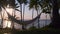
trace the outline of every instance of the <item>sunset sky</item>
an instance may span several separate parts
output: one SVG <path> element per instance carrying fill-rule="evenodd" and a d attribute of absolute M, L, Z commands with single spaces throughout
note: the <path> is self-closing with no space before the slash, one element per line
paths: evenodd
<path fill-rule="evenodd" d="M 25 5 L 25 14 L 24 14 L 25 16 L 24 16 L 24 19 L 29 20 L 29 19 L 32 19 L 32 9 L 31 10 L 29 10 L 29 4 Z M 41 19 L 46 19 L 46 14 L 45 13 L 42 13 L 42 15 L 41 15 Z M 34 10 L 34 16 L 33 17 L 35 18 L 37 16 L 37 11 L 36 10 Z M 49 14 L 47 14 L 47 19 L 50 19 L 50 17 Z M 19 3 L 16 1 L 16 3 L 18 3 L 18 6 L 19 6 Z M 40 12 L 43 11 L 40 9 Z M 22 9 L 23 9 L 23 6 L 22 6 Z M 23 3 L 22 5 L 24 5 Z M 17 8 L 20 9 L 20 8 Z M 23 10 L 22 11 L 23 11 Z M 18 13 L 18 12 L 17 12 Z"/>
<path fill-rule="evenodd" d="M 25 20 L 29 20 L 32 19 L 32 9 L 31 10 L 29 10 L 29 4 L 25 5 L 25 14 L 24 14 L 24 18 Z M 12 15 L 12 11 L 14 11 L 14 9 L 11 8 L 6 8 L 7 11 Z M 41 14 L 41 19 L 46 19 L 46 14 L 44 13 Z M 15 11 L 16 12 L 16 15 L 17 17 L 22 17 L 20 16 L 20 12 L 19 11 Z M 35 18 L 37 16 L 37 11 L 36 10 L 34 10 L 34 16 L 33 17 Z M 49 14 L 47 14 L 47 19 L 50 19 L 50 17 Z M 4 16 L 6 16 L 7 19 L 7 16 L 6 15 L 7 15 L 6 12 L 4 12 L 5 13 Z M 16 3 L 18 3 L 18 6 L 19 6 L 19 4 L 16 0 Z M 22 6 L 22 9 L 23 9 L 23 6 Z M 5 11 L 4 9 L 2 11 Z M 40 11 L 43 11 L 40 9 Z M 18 9 L 20 9 L 20 7 Z M 21 4 L 24 5 L 24 4 Z M 22 11 L 23 11 L 23 10 Z"/>
<path fill-rule="evenodd" d="M 32 10 L 29 10 L 29 7 L 27 6 L 26 5 L 25 10 L 24 19 L 27 20 L 33 19 L 32 18 Z M 6 8 L 6 9 L 12 16 L 12 11 L 15 9 L 10 8 Z M 41 14 L 41 19 L 46 19 L 46 14 L 44 13 Z M 16 17 L 21 17 L 20 14 L 20 12 L 19 11 L 15 11 L 16 13 Z M 34 17 L 33 15 L 34 19 L 37 15 L 37 12 L 38 11 L 34 10 Z M 7 18 L 7 15 L 5 11 L 4 13 L 5 18 Z M 50 17 L 48 13 L 47 15 L 47 19 L 50 19 Z M 6 10 L 2 10 L 4 11 Z"/>
<path fill-rule="evenodd" d="M 31 10 L 29 10 L 29 4 L 25 5 L 25 13 L 24 13 L 24 18 L 25 20 L 31 20 L 32 19 L 32 9 Z M 20 17 L 18 19 L 21 19 L 20 12 L 13 9 L 12 8 L 6 8 L 7 12 L 9 12 L 9 14 L 11 14 L 11 16 L 13 11 L 15 11 L 16 13 L 15 13 L 16 17 Z M 11 24 L 10 20 L 9 23 L 7 23 L 8 21 L 6 20 L 6 21 L 4 21 L 3 25 L 4 27 L 8 26 L 9 28 Z M 4 19 L 7 19 L 8 16 L 7 15 L 6 11 L 2 8 L 2 13 L 4 13 L 3 17 L 4 16 Z M 44 13 L 41 14 L 41 18 L 40 19 L 46 19 L 46 14 Z M 35 18 L 37 16 L 37 11 L 36 10 L 34 10 L 34 14 L 33 17 Z M 47 19 L 50 19 L 50 17 L 49 14 L 47 14 Z M 18 6 L 19 6 L 19 3 L 16 1 L 16 3 L 18 3 Z M 40 12 L 43 11 L 40 9 Z M 23 9 L 23 6 L 22 6 L 22 9 Z M 20 7 L 18 9 L 20 9 Z M 21 4 L 24 5 L 24 4 Z M 9 25 L 6 25 L 9 24 Z M 24 11 L 22 10 L 22 11 Z M 1 17 L 1 16 L 0 16 Z"/>

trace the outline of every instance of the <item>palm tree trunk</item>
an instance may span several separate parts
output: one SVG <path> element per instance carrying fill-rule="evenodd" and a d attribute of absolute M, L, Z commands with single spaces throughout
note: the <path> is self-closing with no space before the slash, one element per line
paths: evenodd
<path fill-rule="evenodd" d="M 21 9 L 20 7 L 21 11 L 21 22 L 23 23 L 22 11 L 22 4 L 20 4 Z M 24 25 L 22 25 L 22 30 L 24 30 Z"/>
<path fill-rule="evenodd" d="M 12 29 L 14 29 L 14 24 L 12 20 Z M 13 15 L 13 10 L 12 12 L 12 17 Z"/>
<path fill-rule="evenodd" d="M 38 28 L 40 28 L 39 19 L 38 17 Z M 37 17 L 38 15 L 38 9 L 37 11 Z"/>
<path fill-rule="evenodd" d="M 54 28 L 60 28 L 59 25 L 60 27 L 60 22 L 59 24 L 60 20 L 59 11 L 58 3 L 57 0 L 53 0 L 53 10 L 52 15 L 53 15 L 52 19 L 52 23 L 50 25 Z"/>
<path fill-rule="evenodd" d="M 25 9 L 25 3 L 23 6 L 23 22 L 24 23 L 24 19 Z M 25 26 L 23 23 L 23 26 L 22 28 L 25 30 Z"/>
<path fill-rule="evenodd" d="M 34 11 L 34 7 L 32 10 L 32 18 L 33 20 Z M 33 26 L 34 28 L 34 23 L 32 24 Z"/>
<path fill-rule="evenodd" d="M 46 14 L 46 18 L 45 27 L 47 23 L 47 12 Z"/>
<path fill-rule="evenodd" d="M 2 28 L 3 26 L 4 14 L 5 13 L 4 11 L 2 16 L 1 14 L 2 18 Z"/>
<path fill-rule="evenodd" d="M 2 11 L 1 13 L 1 19 L 2 19 L 1 23 L 1 27 L 3 27 L 3 22 Z"/>
<path fill-rule="evenodd" d="M 21 23 L 22 21 L 22 3 L 21 5 Z"/>
<path fill-rule="evenodd" d="M 23 6 L 23 20 L 24 22 L 24 18 L 25 10 L 25 3 Z"/>
<path fill-rule="evenodd" d="M 15 9 L 14 12 L 14 18 L 16 16 L 15 13 Z M 13 24 L 14 25 L 14 21 Z M 13 26 L 13 27 L 14 27 L 15 26 Z"/>

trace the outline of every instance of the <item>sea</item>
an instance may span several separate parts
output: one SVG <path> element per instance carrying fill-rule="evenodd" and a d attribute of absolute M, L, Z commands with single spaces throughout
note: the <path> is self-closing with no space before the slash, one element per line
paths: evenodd
<path fill-rule="evenodd" d="M 39 27 L 41 28 L 45 26 L 48 26 L 51 22 L 51 20 L 49 19 L 42 19 L 44 20 L 39 20 Z M 37 20 L 32 23 L 27 25 L 26 28 L 28 29 L 33 26 L 35 27 L 38 28 L 38 21 Z M 22 25 L 15 23 L 14 22 L 15 25 L 13 26 L 17 29 L 22 29 Z M 1 19 L 0 21 L 0 26 L 1 24 Z M 27 21 L 26 19 L 25 21 Z M 35 25 L 33 25 L 33 24 L 34 24 Z"/>
<path fill-rule="evenodd" d="M 40 28 L 45 27 L 43 26 L 48 26 L 51 22 L 51 20 L 49 19 L 46 20 L 45 18 L 44 20 L 40 20 L 39 23 Z M 35 26 L 37 29 L 38 27 L 38 21 L 36 20 L 35 22 L 28 25 L 27 28 L 29 28 L 33 26 Z M 34 24 L 35 25 L 33 25 L 33 24 Z"/>

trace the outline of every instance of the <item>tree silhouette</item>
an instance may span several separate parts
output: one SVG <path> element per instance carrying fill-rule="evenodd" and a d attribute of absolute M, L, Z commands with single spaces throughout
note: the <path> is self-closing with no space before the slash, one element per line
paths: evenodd
<path fill-rule="evenodd" d="M 36 10 L 37 12 L 37 16 L 38 14 L 38 8 L 39 6 L 38 1 L 40 0 L 30 0 L 30 6 L 29 4 L 30 10 L 32 8 Z M 40 28 L 40 27 L 39 24 L 40 26 L 39 22 L 39 18 L 38 20 L 38 28 Z"/>
<path fill-rule="evenodd" d="M 4 15 L 5 12 L 8 4 L 10 9 L 11 8 L 15 9 L 16 5 L 15 4 L 15 0 L 0 0 L 0 10 L 2 11 L 2 7 L 5 11 L 4 10 L 3 15 L 1 15 L 2 21 L 3 24 L 3 21 L 4 17 L 3 19 Z M 2 13 L 3 12 L 1 12 L 1 13 Z"/>
<path fill-rule="evenodd" d="M 59 21 L 60 22 L 59 18 L 60 20 L 59 11 L 59 6 L 60 4 L 59 3 L 60 1 L 58 0 L 52 0 L 53 8 L 52 17 L 53 15 L 52 19 L 52 23 L 51 24 L 50 23 L 51 27 L 55 28 L 60 28 L 59 25 L 60 27 L 60 25 Z M 58 2 L 58 1 L 59 1 L 59 2 Z"/>
<path fill-rule="evenodd" d="M 20 9 L 21 9 L 21 22 L 23 22 L 24 19 L 24 10 L 25 10 L 25 4 L 27 4 L 27 0 L 17 0 L 20 3 Z M 23 6 L 23 15 L 22 15 L 22 4 L 24 3 L 24 6 Z M 25 28 L 24 28 L 26 26 L 22 25 L 22 28 L 24 30 Z M 23 16 L 23 17 L 22 17 Z"/>
<path fill-rule="evenodd" d="M 42 12 L 44 12 L 44 13 L 50 13 L 50 11 L 46 11 L 51 9 L 51 6 L 53 6 L 52 9 L 54 10 L 52 11 L 52 23 L 49 26 L 54 27 L 54 28 L 60 28 L 60 27 L 57 27 L 60 26 L 60 23 L 59 23 L 60 22 L 59 8 L 60 8 L 60 4 L 59 4 L 60 3 L 60 0 L 30 0 L 30 3 L 29 3 L 30 4 L 29 7 L 30 7 L 30 9 L 33 8 L 37 11 L 37 15 L 38 15 L 38 7 L 41 6 L 41 9 L 43 9 Z M 2 8 L 6 10 L 5 8 L 7 7 L 8 3 L 10 7 L 11 8 L 15 9 L 16 10 L 21 12 L 21 21 L 23 23 L 23 20 L 24 20 L 24 9 L 23 9 L 23 17 L 22 17 L 22 3 L 26 4 L 27 3 L 27 0 L 17 0 L 20 3 L 20 8 L 21 10 L 16 9 L 15 8 L 19 7 L 19 6 L 16 7 L 17 4 L 15 4 L 15 0 L 8 0 L 8 1 L 7 0 L 0 0 L 0 12 L 2 10 Z M 39 24 L 39 19 L 38 19 L 38 27 L 41 27 L 39 26 L 40 24 Z M 2 21 L 3 21 L 3 17 L 2 17 Z M 22 27 L 24 29 L 24 25 Z M 46 9 L 46 7 L 48 8 Z M 50 7 L 50 9 L 48 9 Z M 53 4 L 51 5 L 51 4 Z M 50 6 L 48 7 L 48 6 Z M 23 20 L 22 19 L 23 19 Z M 3 23 L 3 22 L 2 22 Z M 25 23 L 24 23 L 25 24 Z"/>

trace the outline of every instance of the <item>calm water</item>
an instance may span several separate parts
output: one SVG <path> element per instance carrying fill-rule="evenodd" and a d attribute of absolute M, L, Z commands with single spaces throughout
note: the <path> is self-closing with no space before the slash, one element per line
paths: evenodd
<path fill-rule="evenodd" d="M 39 23 L 40 27 L 43 27 L 50 24 L 51 22 L 51 20 L 40 20 Z M 32 24 L 34 23 L 34 26 L 38 28 L 38 20 L 37 20 L 32 23 L 26 26 L 28 27 L 25 28 L 29 28 L 33 26 Z M 16 25 L 15 28 L 19 29 L 23 29 L 21 27 L 23 26 L 16 24 L 14 25 Z M 1 19 L 0 21 L 0 26 L 1 24 Z"/>
<path fill-rule="evenodd" d="M 39 22 L 40 28 L 50 24 L 51 22 L 51 20 L 40 20 Z M 33 24 L 34 22 L 34 25 L 37 29 L 38 27 L 38 21 L 37 20 L 35 21 L 32 23 L 26 26 L 25 28 L 29 29 L 29 28 L 33 26 Z M 17 29 L 22 29 L 22 25 L 19 25 L 15 23 L 16 26 L 14 27 Z"/>
<path fill-rule="evenodd" d="M 39 23 L 40 27 L 43 27 L 50 24 L 51 22 L 51 20 L 40 20 Z M 37 19 L 34 23 L 35 28 L 36 26 L 38 29 L 37 25 L 38 27 Z M 34 26 L 32 24 L 30 24 L 26 27 L 28 28 L 32 26 Z"/>
<path fill-rule="evenodd" d="M 5 34 L 13 34 L 11 33 L 2 33 Z"/>

